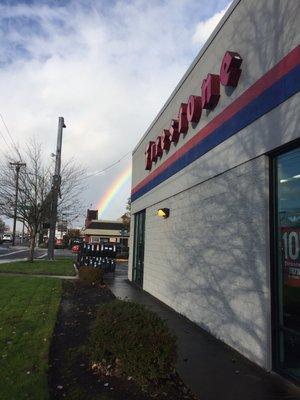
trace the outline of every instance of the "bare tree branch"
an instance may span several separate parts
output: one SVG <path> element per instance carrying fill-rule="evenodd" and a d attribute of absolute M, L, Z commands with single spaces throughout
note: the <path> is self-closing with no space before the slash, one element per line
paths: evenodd
<path fill-rule="evenodd" d="M 33 255 L 37 234 L 42 228 L 44 223 L 48 222 L 51 210 L 52 192 L 52 176 L 54 172 L 50 166 L 46 164 L 45 158 L 41 144 L 33 137 L 27 144 L 23 154 L 21 154 L 22 161 L 26 163 L 26 168 L 21 168 L 19 176 L 19 195 L 17 211 L 17 220 L 24 223 L 28 228 L 31 236 L 31 253 L 30 258 L 33 259 Z M 85 181 L 86 172 L 84 168 L 73 160 L 64 162 L 61 173 L 61 195 L 58 205 L 58 215 L 70 222 L 83 212 L 83 203 L 81 199 L 81 194 L 85 187 L 84 181 Z M 0 164 L 0 215 L 4 215 L 8 218 L 13 218 L 14 214 L 14 202 L 16 178 L 14 169 L 10 166 L 11 157 L 9 155 L 4 158 Z"/>

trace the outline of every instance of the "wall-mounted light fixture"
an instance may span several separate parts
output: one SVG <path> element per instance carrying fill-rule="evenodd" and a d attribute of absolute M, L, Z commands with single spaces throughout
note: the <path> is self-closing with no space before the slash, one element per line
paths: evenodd
<path fill-rule="evenodd" d="M 160 218 L 161 217 L 165 219 L 168 218 L 170 213 L 170 209 L 168 208 L 160 208 L 162 209 L 158 209 L 157 214 Z"/>

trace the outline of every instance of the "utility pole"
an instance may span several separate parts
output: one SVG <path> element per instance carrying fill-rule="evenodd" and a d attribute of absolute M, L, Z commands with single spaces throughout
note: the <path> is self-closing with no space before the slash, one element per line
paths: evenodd
<path fill-rule="evenodd" d="M 10 162 L 10 164 L 13 168 L 14 166 L 16 171 L 15 180 L 16 184 L 15 189 L 15 197 L 14 212 L 14 216 L 13 231 L 12 246 L 16 245 L 15 244 L 16 227 L 17 215 L 18 197 L 19 185 L 19 174 L 21 167 L 26 166 L 26 164 L 25 163 L 17 162 Z"/>
<path fill-rule="evenodd" d="M 25 223 L 23 220 L 22 233 L 22 238 L 21 242 L 23 245 L 24 241 L 24 235 L 25 227 Z"/>
<path fill-rule="evenodd" d="M 48 247 L 48 253 L 47 255 L 49 260 L 54 260 L 55 232 L 56 228 L 57 214 L 58 196 L 60 195 L 61 175 L 60 176 L 61 170 L 61 160 L 62 138 L 63 128 L 66 128 L 63 117 L 59 117 L 58 126 L 57 145 L 55 167 L 55 172 L 52 179 L 52 186 L 51 190 L 52 194 L 51 199 L 51 206 L 50 225 L 50 229 Z"/>

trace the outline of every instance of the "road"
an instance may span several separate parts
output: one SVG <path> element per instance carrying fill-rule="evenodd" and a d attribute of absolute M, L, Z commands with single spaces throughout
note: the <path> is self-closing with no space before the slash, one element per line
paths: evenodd
<path fill-rule="evenodd" d="M 12 246 L 11 244 L 5 243 L 0 245 L 0 263 L 4 263 L 8 261 L 15 260 L 22 260 L 27 258 L 29 253 L 28 247 L 17 244 L 16 246 Z M 66 249 L 55 249 L 55 257 L 62 258 L 66 258 L 64 257 L 70 258 L 70 257 L 75 259 L 77 257 L 70 250 Z M 47 249 L 35 249 L 35 258 L 45 258 L 47 253 Z"/>
<path fill-rule="evenodd" d="M 16 260 L 25 259 L 28 257 L 29 251 L 28 247 L 19 245 L 13 246 L 10 244 L 5 243 L 0 245 L 0 263 L 3 263 L 9 260 Z M 35 250 L 35 258 L 41 257 L 46 253 L 45 249 L 39 249 Z"/>

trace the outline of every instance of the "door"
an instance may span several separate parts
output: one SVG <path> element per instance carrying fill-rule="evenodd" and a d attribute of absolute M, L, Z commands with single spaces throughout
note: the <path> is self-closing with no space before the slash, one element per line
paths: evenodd
<path fill-rule="evenodd" d="M 134 245 L 133 250 L 134 248 L 133 255 L 133 275 L 132 277 L 133 281 L 142 287 L 143 285 L 144 258 L 145 234 L 145 210 L 142 211 L 134 215 Z"/>
<path fill-rule="evenodd" d="M 285 374 L 300 381 L 300 245 L 300 147 L 279 155 L 274 159 L 275 193 L 275 290 L 276 317 L 275 332 L 275 357 L 276 369 Z"/>

